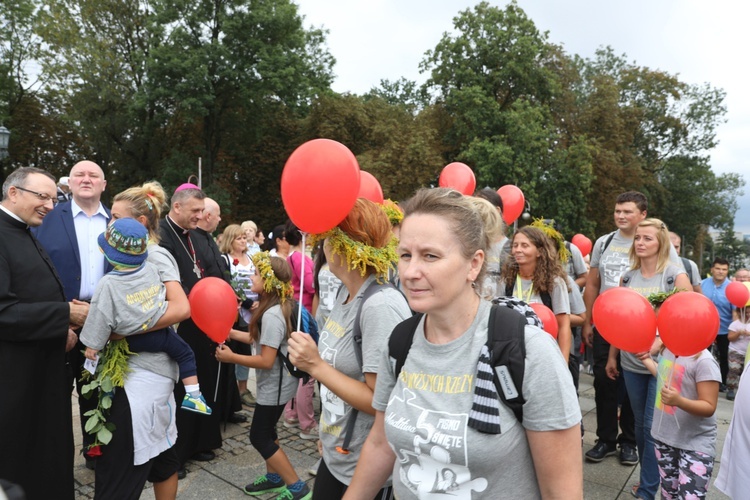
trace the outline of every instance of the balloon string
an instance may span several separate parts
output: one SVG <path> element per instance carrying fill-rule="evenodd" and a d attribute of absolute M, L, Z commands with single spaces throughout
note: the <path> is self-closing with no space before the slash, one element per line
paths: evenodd
<path fill-rule="evenodd" d="M 302 320 L 303 296 L 305 285 L 305 270 L 306 233 L 301 231 L 301 251 L 302 255 L 301 260 L 300 277 L 299 300 L 297 323 L 296 323 L 298 332 L 302 330 Z"/>
<path fill-rule="evenodd" d="M 214 397 L 214 403 L 217 401 L 218 395 L 220 377 L 221 367 L 221 361 L 218 361 L 217 379 Z"/>

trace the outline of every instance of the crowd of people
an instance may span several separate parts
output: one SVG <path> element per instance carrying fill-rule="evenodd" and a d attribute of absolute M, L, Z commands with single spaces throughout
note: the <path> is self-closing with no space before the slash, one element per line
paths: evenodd
<path fill-rule="evenodd" d="M 565 241 L 553 220 L 540 220 L 509 235 L 502 218 L 502 199 L 490 188 L 468 196 L 446 188 L 421 189 L 399 205 L 358 199 L 345 219 L 325 233 L 305 238 L 292 221 L 274 227 L 267 237 L 252 220 L 228 225 L 215 237 L 222 208 L 193 183 L 182 184 L 169 196 L 155 180 L 114 195 L 110 208 L 101 203 L 107 179 L 95 162 L 81 161 L 59 180 L 37 168 L 18 168 L 3 182 L 0 218 L 0 384 L 5 401 L 0 407 L 0 492 L 26 499 L 74 498 L 71 390 L 78 389 L 79 402 L 86 466 L 95 470 L 95 498 L 137 499 L 149 481 L 158 500 L 174 499 L 188 460 L 211 461 L 222 444 L 221 423 L 244 421 L 243 405 L 254 407 L 249 442 L 266 462 L 266 472 L 243 486 L 248 495 L 278 494 L 281 499 L 438 498 L 441 494 L 469 498 L 583 498 L 583 460 L 596 464 L 615 454 L 623 465 L 640 465 L 640 480 L 631 492 L 635 498 L 705 498 L 716 459 L 716 407 L 720 392 L 736 406 L 716 485 L 739 499 L 750 477 L 742 465 L 750 453 L 750 388 L 742 384 L 750 330 L 749 307 L 736 309 L 726 298 L 729 264 L 718 257 L 702 282 L 695 263 L 679 256 L 681 239 L 659 219 L 649 218 L 647 197 L 637 192 L 624 192 L 615 199 L 614 231 L 595 240 L 587 269 L 581 250 Z M 658 313 L 659 296 L 682 291 L 701 292 L 715 304 L 722 322 L 713 349 L 678 358 L 656 339 L 648 352 L 621 352 L 604 339 L 590 313 L 598 296 L 613 287 L 628 287 L 651 301 Z M 225 343 L 216 344 L 191 318 L 188 294 L 199 281 L 210 276 L 227 281 L 236 293 L 238 315 Z M 302 439 L 318 440 L 321 455 L 312 489 L 300 478 L 279 442 L 278 424 L 295 430 Z M 592 356 L 598 442 L 581 456 L 582 421 L 577 396 L 579 370 L 587 350 Z M 297 324 L 299 308 L 317 322 L 317 337 Z M 318 422 L 312 400 L 317 385 L 322 403 Z M 750 280 L 750 272 L 741 268 L 734 274 L 738 281 Z"/>

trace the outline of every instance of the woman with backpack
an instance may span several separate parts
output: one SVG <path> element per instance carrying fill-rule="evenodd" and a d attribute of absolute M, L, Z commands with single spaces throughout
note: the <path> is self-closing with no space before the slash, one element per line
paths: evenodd
<path fill-rule="evenodd" d="M 360 197 L 346 218 L 337 227 L 318 237 L 324 239 L 324 250 L 331 272 L 343 282 L 327 321 L 320 328 L 320 339 L 317 347 L 310 337 L 294 332 L 289 343 L 290 360 L 320 382 L 322 409 L 320 420 L 320 436 L 323 459 L 318 469 L 313 493 L 315 498 L 334 499 L 342 497 L 351 480 L 364 442 L 373 423 L 375 411 L 371 405 L 382 350 L 386 348 L 386 338 L 397 324 L 411 315 L 407 302 L 399 291 L 385 281 L 396 260 L 395 241 L 388 218 L 379 205 Z M 390 498 L 390 486 L 384 478 L 375 490 L 381 490 L 377 498 Z"/>
<path fill-rule="evenodd" d="M 620 375 L 617 366 L 617 359 L 620 354 L 623 376 L 635 421 L 635 435 L 641 469 L 639 483 L 630 492 L 637 498 L 653 500 L 659 487 L 660 479 L 651 427 L 653 419 L 657 380 L 634 353 L 621 352 L 611 345 L 606 366 L 607 376 L 614 380 Z M 684 269 L 670 262 L 670 253 L 671 245 L 666 225 L 660 219 L 648 218 L 640 222 L 636 228 L 633 244 L 629 252 L 632 268 L 621 277 L 620 285 L 633 289 L 644 297 L 660 292 L 669 292 L 676 288 L 684 290 L 692 290 L 690 282 Z M 661 342 L 657 337 L 651 350 L 653 356 L 657 356 L 661 348 Z"/>
<path fill-rule="evenodd" d="M 270 256 L 266 251 L 254 255 L 252 260 L 256 270 L 252 277 L 252 292 L 259 294 L 259 304 L 250 321 L 249 335 L 243 338 L 234 335 L 234 340 L 254 343 L 256 355 L 238 355 L 223 343 L 216 348 L 216 359 L 221 362 L 239 364 L 256 369 L 257 383 L 256 405 L 250 431 L 250 442 L 266 462 L 267 474 L 260 476 L 244 487 L 244 493 L 254 496 L 278 492 L 280 499 L 298 500 L 311 498 L 312 494 L 307 484 L 300 480 L 288 458 L 278 444 L 276 426 L 283 413 L 284 405 L 295 395 L 298 379 L 291 375 L 277 356 L 277 351 L 286 352 L 289 334 L 292 330 L 294 303 L 292 299 L 291 271 L 285 259 Z"/>
<path fill-rule="evenodd" d="M 378 486 L 392 473 L 394 493 L 401 500 L 425 498 L 442 494 L 465 498 L 480 496 L 487 498 L 583 498 L 582 458 L 580 448 L 580 407 L 563 358 L 553 338 L 537 327 L 526 325 L 525 317 L 502 306 L 496 309 L 479 295 L 485 269 L 484 255 L 489 243 L 480 216 L 468 199 L 453 189 L 421 189 L 405 205 L 398 249 L 400 278 L 411 308 L 421 314 L 412 331 L 413 337 L 405 360 L 388 350 L 382 354 L 373 406 L 376 410 L 375 422 L 362 451 L 361 459 L 345 498 L 372 498 Z M 487 345 L 490 316 L 506 318 L 501 309 L 512 315 L 515 324 L 503 319 L 493 331 L 516 329 L 518 343 L 525 349 L 523 378 L 518 388 L 506 380 L 505 389 L 519 393 L 524 400 L 521 419 L 499 398 Z M 402 331 L 403 322 L 392 335 L 391 343 Z M 397 357 L 403 362 L 397 375 Z"/>
<path fill-rule="evenodd" d="M 501 283 L 498 291 L 500 295 L 513 296 L 527 303 L 541 303 L 551 309 L 557 321 L 558 331 L 557 342 L 567 364 L 572 342 L 572 334 L 570 324 L 570 315 L 569 290 L 564 270 L 559 255 L 550 238 L 539 228 L 527 226 L 519 229 L 514 235 L 511 244 L 511 254 L 504 265 L 501 276 Z M 565 249 L 564 244 L 560 251 Z"/>

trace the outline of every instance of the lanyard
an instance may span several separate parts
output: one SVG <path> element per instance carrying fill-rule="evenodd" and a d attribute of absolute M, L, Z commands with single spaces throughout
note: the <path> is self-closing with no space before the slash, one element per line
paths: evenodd
<path fill-rule="evenodd" d="M 523 301 L 527 303 L 531 303 L 531 299 L 533 291 L 533 280 L 531 283 L 528 290 L 527 296 L 524 299 L 524 296 L 520 274 L 517 274 L 516 281 L 517 281 L 516 285 L 517 295 L 516 297 Z"/>

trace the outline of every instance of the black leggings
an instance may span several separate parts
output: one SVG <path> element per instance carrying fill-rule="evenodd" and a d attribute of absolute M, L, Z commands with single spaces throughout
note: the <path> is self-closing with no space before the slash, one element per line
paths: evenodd
<path fill-rule="evenodd" d="M 313 500 L 341 499 L 346 491 L 348 486 L 334 477 L 328 468 L 324 460 L 321 460 L 318 472 L 315 478 L 315 482 L 313 492 Z M 373 499 L 375 500 L 393 500 L 393 496 L 392 487 L 387 487 L 380 490 Z"/>
<path fill-rule="evenodd" d="M 260 454 L 265 461 L 271 457 L 279 450 L 276 426 L 284 410 L 285 405 L 271 406 L 256 404 L 253 418 L 250 430 L 250 440 L 251 444 Z"/>

